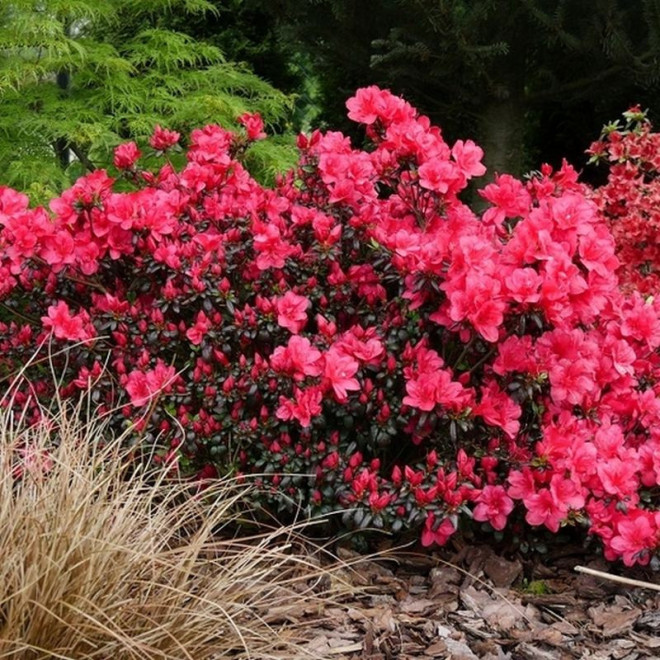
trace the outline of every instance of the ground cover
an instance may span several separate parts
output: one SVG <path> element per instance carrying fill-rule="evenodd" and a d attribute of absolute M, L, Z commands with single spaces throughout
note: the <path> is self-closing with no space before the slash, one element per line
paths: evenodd
<path fill-rule="evenodd" d="M 328 621 L 317 626 L 309 647 L 329 659 L 345 660 L 434 659 L 479 660 L 638 660 L 658 657 L 660 645 L 659 595 L 657 591 L 616 584 L 608 580 L 575 573 L 574 566 L 581 564 L 604 571 L 617 571 L 600 557 L 586 553 L 581 545 L 566 546 L 552 552 L 541 561 L 497 554 L 490 546 L 470 544 L 458 549 L 430 552 L 420 547 L 395 550 L 388 559 L 362 559 L 358 572 L 348 575 L 359 595 L 326 610 Z M 625 575 L 657 583 L 657 572 L 627 569 Z M 341 557 L 352 558 L 353 552 L 339 550 Z"/>

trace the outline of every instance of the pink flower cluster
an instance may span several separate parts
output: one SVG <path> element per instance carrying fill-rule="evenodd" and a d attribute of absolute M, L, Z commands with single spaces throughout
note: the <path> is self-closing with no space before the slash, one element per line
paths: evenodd
<path fill-rule="evenodd" d="M 624 113 L 625 124 L 615 123 L 605 128 L 600 140 L 593 143 L 589 151 L 592 162 L 605 162 L 609 167 L 607 183 L 594 191 L 593 196 L 599 207 L 616 242 L 620 264 L 618 272 L 622 285 L 629 290 L 636 290 L 643 294 L 655 294 L 660 288 L 660 169 L 660 134 L 654 132 L 645 112 L 634 106 Z"/>
<path fill-rule="evenodd" d="M 12 373 L 35 348 L 49 341 L 68 347 L 51 358 L 63 374 L 63 397 L 90 388 L 119 429 L 130 424 L 157 447 L 158 459 L 207 479 L 225 471 L 260 474 L 264 504 L 283 514 L 303 508 L 311 514 L 341 510 L 345 526 L 420 530 L 423 544 L 444 543 L 469 519 L 498 532 L 519 521 L 555 532 L 566 526 L 581 527 L 602 540 L 606 556 L 630 564 L 647 562 L 660 542 L 660 302 L 642 297 L 634 280 L 621 289 L 617 272 L 626 253 L 611 225 L 613 192 L 590 190 L 566 163 L 557 173 L 546 167 L 526 183 L 502 173 L 479 192 L 489 206 L 479 215 L 460 199 L 471 180 L 484 174 L 481 149 L 470 140 L 447 144 L 440 130 L 401 98 L 371 86 L 348 100 L 349 117 L 365 125 L 370 147 L 357 150 L 343 134 L 315 132 L 299 138 L 300 164 L 271 190 L 258 185 L 239 160 L 242 152 L 263 135 L 263 123 L 255 115 L 240 117 L 245 136 L 212 125 L 193 132 L 186 166 L 178 172 L 168 163 L 156 172 L 139 169 L 139 146 L 129 143 L 115 151 L 115 165 L 136 189 L 117 193 L 112 176 L 101 170 L 84 177 L 45 208 L 29 208 L 26 196 L 0 188 L 0 373 Z M 36 399 L 52 396 L 52 384 L 36 371 L 30 388 L 21 389 L 13 404 L 37 410 Z M 158 127 L 150 145 L 161 152 L 172 148 L 180 136 Z M 630 178 L 628 198 L 647 182 Z"/>

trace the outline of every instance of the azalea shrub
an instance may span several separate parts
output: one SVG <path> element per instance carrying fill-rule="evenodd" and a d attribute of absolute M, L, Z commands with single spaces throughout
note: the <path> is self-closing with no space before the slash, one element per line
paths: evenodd
<path fill-rule="evenodd" d="M 591 162 L 607 164 L 608 176 L 606 184 L 596 189 L 593 195 L 615 239 L 619 261 L 618 273 L 622 286 L 628 290 L 636 290 L 644 294 L 656 294 L 660 289 L 660 134 L 654 132 L 645 112 L 636 106 L 623 113 L 624 121 L 611 123 L 605 127 L 600 139 L 590 146 Z"/>
<path fill-rule="evenodd" d="M 115 152 L 116 179 L 101 169 L 84 177 L 45 208 L 30 208 L 25 195 L 0 188 L 0 375 L 7 383 L 22 367 L 30 383 L 15 390 L 10 404 L 34 414 L 53 397 L 53 373 L 62 398 L 88 391 L 117 429 L 134 428 L 135 447 L 201 483 L 230 472 L 259 481 L 263 505 L 281 514 L 330 515 L 351 529 L 419 530 L 423 545 L 445 544 L 465 520 L 498 532 L 519 521 L 555 532 L 574 525 L 601 539 L 606 556 L 629 564 L 648 562 L 660 540 L 660 409 L 657 350 L 660 345 L 660 303 L 619 285 L 617 247 L 602 206 L 567 163 L 556 173 L 547 167 L 525 182 L 503 173 L 479 191 L 488 208 L 478 214 L 460 198 L 472 180 L 485 174 L 481 149 L 469 139 L 447 144 L 440 130 L 400 97 L 371 86 L 347 101 L 350 118 L 366 126 L 366 147 L 356 148 L 339 132 L 299 136 L 300 164 L 269 190 L 256 183 L 242 163 L 242 154 L 265 133 L 259 116 L 244 116 L 241 135 L 213 125 L 192 132 L 183 169 L 175 169 L 168 159 L 180 136 L 158 127 L 149 146 L 166 160 L 158 172 L 142 169 L 138 144 L 122 144 Z"/>

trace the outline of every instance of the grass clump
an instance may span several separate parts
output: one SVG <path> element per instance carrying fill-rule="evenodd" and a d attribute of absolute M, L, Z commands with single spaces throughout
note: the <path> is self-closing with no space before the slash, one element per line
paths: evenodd
<path fill-rule="evenodd" d="M 241 510 L 245 488 L 229 481 L 219 481 L 204 491 L 204 498 L 191 496 L 191 485 L 168 476 L 164 470 L 139 468 L 129 462 L 121 438 L 110 440 L 102 421 L 81 422 L 80 410 L 68 411 L 62 407 L 54 414 L 45 414 L 40 424 L 28 425 L 5 410 L 0 413 L 0 658 L 126 659 L 287 658 L 311 657 L 303 652 L 304 624 L 284 623 L 304 619 L 302 609 L 323 598 L 318 587 L 324 571 L 312 560 L 292 551 L 293 531 L 284 529 L 241 540 L 225 531 L 234 527 Z"/>

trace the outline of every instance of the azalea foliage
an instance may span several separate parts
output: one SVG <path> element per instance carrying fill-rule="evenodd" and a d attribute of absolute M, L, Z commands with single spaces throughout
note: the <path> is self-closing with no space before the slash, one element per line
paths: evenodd
<path fill-rule="evenodd" d="M 178 172 L 167 161 L 157 173 L 140 169 L 141 148 L 129 142 L 114 152 L 122 188 L 105 170 L 92 172 L 44 208 L 29 208 L 27 197 L 8 188 L 0 189 L 0 373 L 7 381 L 42 348 L 27 370 L 31 384 L 18 388 L 11 403 L 38 414 L 35 402 L 53 398 L 51 370 L 60 376 L 59 395 L 69 397 L 88 390 L 118 428 L 134 427 L 140 447 L 155 447 L 156 458 L 203 481 L 225 472 L 259 475 L 264 503 L 280 511 L 340 512 L 345 526 L 420 530 L 424 545 L 444 544 L 467 519 L 499 531 L 517 521 L 556 532 L 565 526 L 579 526 L 602 540 L 606 556 L 630 564 L 648 562 L 660 539 L 660 404 L 659 391 L 660 303 L 619 286 L 616 242 L 601 206 L 568 164 L 555 173 L 547 167 L 525 183 L 503 173 L 480 191 L 488 207 L 479 215 L 460 199 L 471 180 L 484 174 L 481 149 L 470 140 L 447 144 L 438 128 L 401 98 L 371 86 L 348 100 L 349 117 L 365 126 L 369 146 L 358 150 L 339 132 L 317 132 L 299 138 L 300 165 L 270 190 L 255 182 L 242 163 L 242 155 L 264 136 L 259 116 L 243 115 L 241 134 L 212 125 L 192 132 L 185 168 Z M 180 136 L 158 127 L 149 146 L 166 157 Z"/>

